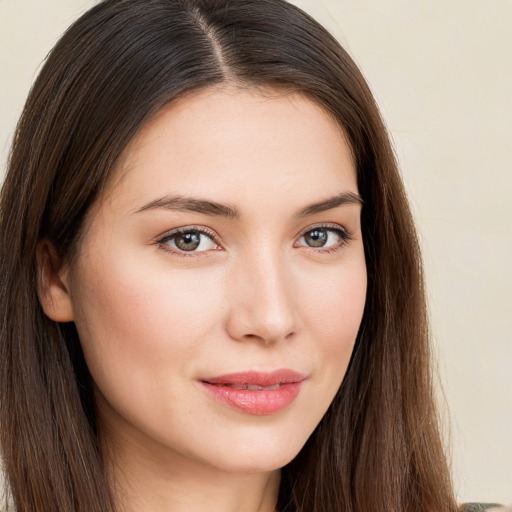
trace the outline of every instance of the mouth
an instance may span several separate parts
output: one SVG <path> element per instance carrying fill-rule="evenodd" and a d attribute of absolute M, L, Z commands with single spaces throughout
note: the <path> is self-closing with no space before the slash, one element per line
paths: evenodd
<path fill-rule="evenodd" d="M 284 409 L 293 402 L 299 393 L 303 383 L 307 379 L 303 374 L 287 369 L 281 369 L 271 372 L 244 372 L 200 379 L 199 382 L 208 393 L 223 404 L 242 412 L 257 415 L 267 415 L 276 413 Z"/>
<path fill-rule="evenodd" d="M 212 383 L 205 381 L 206 383 L 221 387 L 228 387 L 234 389 L 247 390 L 251 391 L 268 390 L 273 390 L 278 389 L 284 384 L 277 384 L 270 386 L 261 386 L 253 384 L 230 384 L 216 383 Z"/>

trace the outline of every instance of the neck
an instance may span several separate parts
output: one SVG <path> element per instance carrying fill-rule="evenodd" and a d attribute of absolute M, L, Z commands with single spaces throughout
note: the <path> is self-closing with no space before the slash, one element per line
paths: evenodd
<path fill-rule="evenodd" d="M 120 512 L 208 512 L 275 512 L 280 480 L 280 470 L 258 473 L 239 473 L 235 471 L 226 471 L 190 458 L 153 442 L 149 442 L 144 436 L 130 435 L 130 439 L 111 438 L 104 432 L 102 436 L 102 447 L 105 458 L 116 504 L 116 509 Z"/>
<path fill-rule="evenodd" d="M 127 467 L 124 463 L 113 476 L 115 497 L 120 512 L 203 512 L 207 510 L 211 512 L 274 512 L 276 504 L 280 478 L 279 472 L 246 475 L 221 472 L 212 468 L 193 468 L 191 464 L 181 464 L 176 460 L 171 464 L 167 464 L 163 471 L 160 464 L 150 465 L 146 463 L 137 465 L 137 460 Z"/>

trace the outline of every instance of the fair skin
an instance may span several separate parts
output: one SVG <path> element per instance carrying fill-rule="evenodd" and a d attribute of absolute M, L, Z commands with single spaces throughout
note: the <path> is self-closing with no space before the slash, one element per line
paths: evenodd
<path fill-rule="evenodd" d="M 40 299 L 47 315 L 57 321 L 75 321 L 94 385 L 100 435 L 116 497 L 123 512 L 273 512 L 279 486 L 279 469 L 296 456 L 328 408 L 345 374 L 362 316 L 366 291 L 366 268 L 361 233 L 357 183 L 351 150 L 341 129 L 322 108 L 300 94 L 265 93 L 226 87 L 205 89 L 169 104 L 146 123 L 126 148 L 116 166 L 114 177 L 87 216 L 85 232 L 74 263 L 59 262 L 49 242 L 40 243 L 38 257 L 41 273 Z M 228 405 L 205 389 L 204 378 L 249 371 L 266 373 L 285 368 L 304 376 L 292 401 L 273 411 L 254 411 Z M 182 201 L 183 197 L 224 205 L 220 209 L 194 201 Z"/>

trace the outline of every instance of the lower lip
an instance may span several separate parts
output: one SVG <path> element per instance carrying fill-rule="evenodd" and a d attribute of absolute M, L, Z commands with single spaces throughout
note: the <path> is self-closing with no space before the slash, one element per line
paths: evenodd
<path fill-rule="evenodd" d="M 280 411 L 289 405 L 297 396 L 300 390 L 302 382 L 298 382 L 283 384 L 278 389 L 264 390 L 254 390 L 236 389 L 228 386 L 216 385 L 205 382 L 201 382 L 204 388 L 215 398 L 227 405 L 246 413 L 256 415 L 269 415 Z"/>

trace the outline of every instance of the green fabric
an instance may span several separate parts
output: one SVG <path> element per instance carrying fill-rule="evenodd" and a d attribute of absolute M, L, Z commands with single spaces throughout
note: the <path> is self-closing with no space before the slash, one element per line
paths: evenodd
<path fill-rule="evenodd" d="M 468 503 L 461 505 L 459 512 L 482 512 L 486 511 L 491 512 L 512 512 L 512 507 L 508 507 L 500 504 L 492 503 Z"/>

